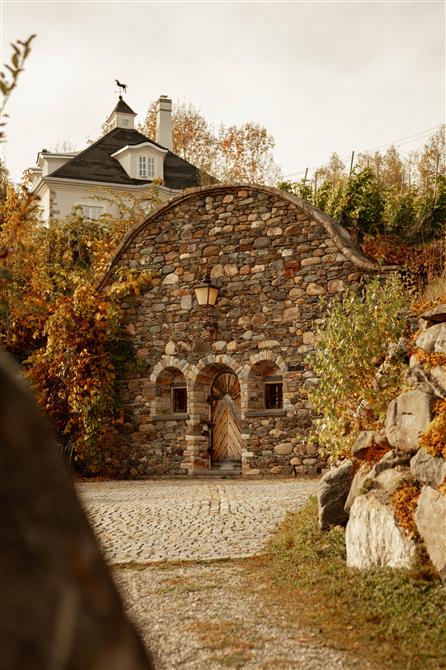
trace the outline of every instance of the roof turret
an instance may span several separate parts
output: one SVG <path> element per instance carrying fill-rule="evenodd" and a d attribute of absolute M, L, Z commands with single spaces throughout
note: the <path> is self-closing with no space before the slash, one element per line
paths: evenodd
<path fill-rule="evenodd" d="M 116 127 L 130 129 L 134 129 L 134 118 L 136 114 L 123 99 L 122 96 L 119 96 L 118 102 L 106 122 L 110 131 Z"/>

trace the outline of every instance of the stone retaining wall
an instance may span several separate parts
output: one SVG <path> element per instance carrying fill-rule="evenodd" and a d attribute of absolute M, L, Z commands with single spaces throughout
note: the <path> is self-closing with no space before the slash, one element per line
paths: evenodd
<path fill-rule="evenodd" d="M 312 374 L 304 361 L 314 345 L 314 328 L 321 311 L 321 298 L 334 296 L 349 285 L 356 285 L 362 274 L 377 273 L 378 267 L 359 253 L 346 232 L 336 222 L 293 196 L 268 187 L 218 185 L 189 191 L 154 211 L 143 223 L 132 230 L 116 253 L 111 269 L 101 286 L 110 285 L 116 268 L 153 269 L 158 275 L 152 288 L 140 296 L 126 299 L 122 303 L 138 364 L 122 381 L 126 418 L 121 437 L 123 449 L 123 474 L 133 476 L 186 473 L 193 474 L 208 467 L 209 386 L 217 373 L 227 370 L 237 374 L 241 391 L 242 470 L 245 475 L 264 473 L 280 474 L 315 473 L 322 465 L 314 447 L 306 444 L 306 435 L 312 419 L 306 393 L 307 385 L 312 383 Z M 187 414 L 175 415 L 164 401 L 166 373 L 174 377 L 181 372 L 187 386 Z M 193 291 L 207 270 L 220 289 L 216 307 L 199 307 Z M 283 408 L 265 411 L 263 383 L 265 376 L 283 381 Z"/>

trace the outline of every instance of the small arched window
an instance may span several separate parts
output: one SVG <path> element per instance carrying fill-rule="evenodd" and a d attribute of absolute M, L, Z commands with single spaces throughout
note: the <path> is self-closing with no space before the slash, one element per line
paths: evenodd
<path fill-rule="evenodd" d="M 155 403 L 153 409 L 153 414 L 158 415 L 183 414 L 187 413 L 187 389 L 186 380 L 184 374 L 176 368 L 165 368 L 159 375 L 156 381 L 155 392 Z"/>
<path fill-rule="evenodd" d="M 252 366 L 248 379 L 248 399 L 249 411 L 260 412 L 266 410 L 281 410 L 283 407 L 283 380 L 278 368 L 271 360 L 264 360 L 258 362 Z"/>

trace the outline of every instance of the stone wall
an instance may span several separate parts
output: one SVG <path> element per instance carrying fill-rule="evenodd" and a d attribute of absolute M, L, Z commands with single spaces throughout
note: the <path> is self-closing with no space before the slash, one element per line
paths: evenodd
<path fill-rule="evenodd" d="M 104 288 L 112 283 L 115 270 L 122 266 L 156 271 L 154 286 L 141 296 L 129 298 L 122 303 L 138 364 L 122 379 L 126 418 L 121 437 L 124 474 L 131 476 L 192 473 L 208 468 L 209 388 L 217 372 L 233 371 L 239 379 L 241 395 L 242 470 L 245 475 L 264 473 L 281 474 L 316 473 L 322 465 L 314 447 L 307 445 L 305 437 L 312 419 L 306 393 L 307 385 L 312 383 L 312 374 L 304 361 L 314 345 L 314 329 L 321 312 L 321 298 L 334 296 L 349 285 L 356 285 L 362 274 L 377 272 L 378 267 L 359 253 L 346 231 L 320 211 L 286 193 L 267 187 L 221 185 L 194 189 L 159 208 L 130 232 L 116 253 L 110 272 L 101 284 Z M 186 414 L 173 414 L 166 396 L 166 379 L 178 375 L 186 381 L 188 405 Z M 220 288 L 216 307 L 199 307 L 193 290 L 207 271 Z M 283 408 L 264 410 L 264 380 L 266 376 L 283 382 Z"/>

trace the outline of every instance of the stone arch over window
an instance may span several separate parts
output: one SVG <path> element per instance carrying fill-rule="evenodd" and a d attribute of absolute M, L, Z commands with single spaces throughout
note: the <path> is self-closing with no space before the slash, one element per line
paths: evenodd
<path fill-rule="evenodd" d="M 252 357 L 249 364 L 244 370 L 244 374 L 246 386 L 246 404 L 248 412 L 259 412 L 282 411 L 284 407 L 284 373 L 286 369 L 285 363 L 281 357 L 274 357 L 270 352 L 270 355 L 258 354 Z"/>
<path fill-rule="evenodd" d="M 150 378 L 155 387 L 154 401 L 152 407 L 152 414 L 157 416 L 177 414 L 186 414 L 188 410 L 187 383 L 185 372 L 187 371 L 187 362 L 169 357 L 156 365 Z"/>

